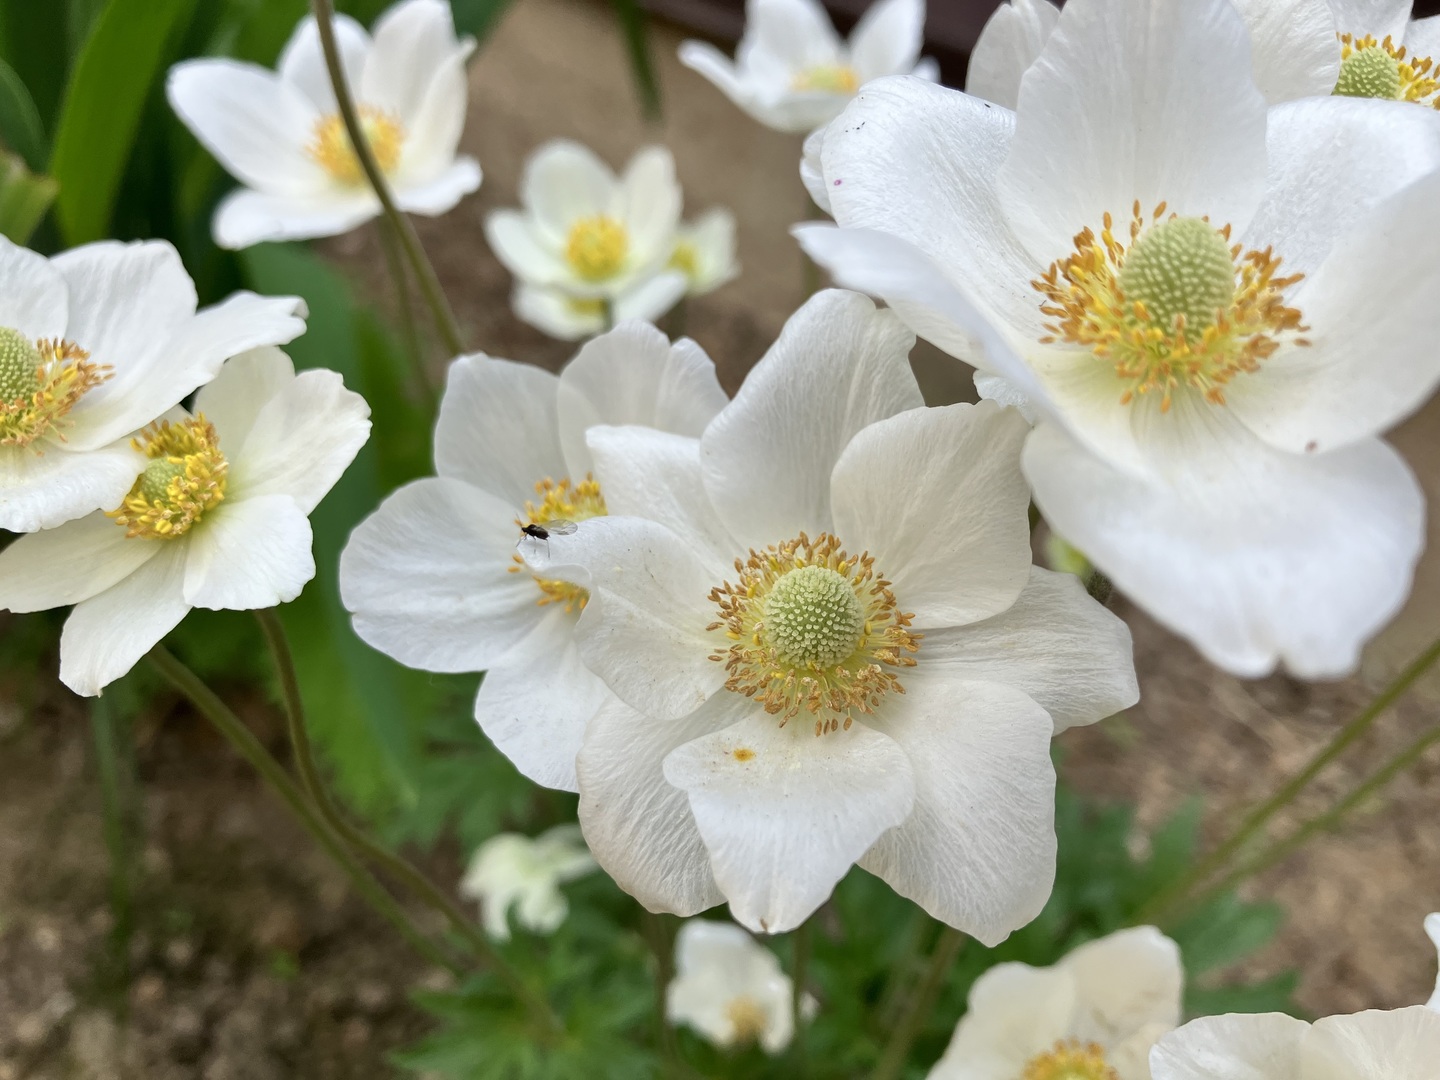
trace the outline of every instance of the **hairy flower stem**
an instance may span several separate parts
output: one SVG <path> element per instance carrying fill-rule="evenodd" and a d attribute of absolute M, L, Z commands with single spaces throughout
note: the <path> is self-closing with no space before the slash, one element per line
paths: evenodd
<path fill-rule="evenodd" d="M 1376 720 L 1410 689 L 1413 684 L 1440 659 L 1439 638 L 1386 687 L 1355 717 L 1298 773 L 1247 815 L 1238 828 L 1187 873 L 1180 876 L 1143 906 L 1134 917 L 1137 923 L 1156 922 L 1179 906 L 1191 907 L 1186 897 L 1226 864 L 1281 810 L 1287 806 L 1328 766 L 1370 729 Z"/>
<path fill-rule="evenodd" d="M 333 26 L 335 14 L 332 0 L 311 0 L 327 69 L 349 140 L 368 182 L 379 199 L 384 215 L 395 231 L 450 356 L 457 356 L 465 351 L 463 339 L 433 266 L 427 257 L 412 222 L 397 206 L 363 129 L 340 59 Z"/>
<path fill-rule="evenodd" d="M 329 795 L 318 770 L 305 725 L 303 705 L 294 661 L 282 623 L 273 609 L 255 611 L 280 680 L 286 706 L 288 729 L 297 767 L 311 804 L 327 826 L 355 851 L 378 866 L 442 916 L 475 956 L 496 972 L 533 1016 L 553 1032 L 562 1026 L 547 1002 L 533 989 L 444 891 L 404 858 L 378 844 L 346 819 Z"/>
<path fill-rule="evenodd" d="M 151 665 L 204 715 L 268 783 L 317 842 L 347 875 L 356 891 L 374 910 L 391 923 L 416 952 L 429 962 L 445 968 L 458 977 L 465 974 L 464 969 L 439 949 L 412 921 L 408 915 L 325 824 L 281 765 L 203 680 L 160 644 L 148 656 Z"/>
<path fill-rule="evenodd" d="M 396 293 L 400 325 L 406 352 L 411 364 L 413 377 L 419 397 L 425 406 L 427 413 L 433 417 L 438 406 L 436 390 L 426 366 L 423 346 L 418 331 L 411 302 L 408 277 L 405 270 L 402 245 L 395 229 L 389 221 L 384 221 L 379 230 L 388 270 Z"/>
<path fill-rule="evenodd" d="M 945 925 L 942 930 L 932 951 L 922 980 L 911 997 L 885 1048 L 871 1080 L 898 1080 L 902 1075 L 912 1046 L 940 995 L 946 978 L 966 939 L 961 931 Z"/>

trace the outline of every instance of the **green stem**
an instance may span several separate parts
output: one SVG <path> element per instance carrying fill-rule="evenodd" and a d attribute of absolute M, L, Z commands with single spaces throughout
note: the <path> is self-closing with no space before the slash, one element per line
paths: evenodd
<path fill-rule="evenodd" d="M 1222 867 L 1262 829 L 1275 814 L 1287 806 L 1330 764 L 1370 729 L 1376 720 L 1440 659 L 1440 639 L 1436 640 L 1355 717 L 1299 772 L 1249 814 L 1235 831 L 1187 873 L 1179 877 L 1147 903 L 1135 917 L 1141 922 L 1154 921 Z"/>
<path fill-rule="evenodd" d="M 103 807 L 105 841 L 111 864 L 110 903 L 115 922 L 109 939 L 115 973 L 123 979 L 128 959 L 128 946 L 133 931 L 134 835 L 136 816 L 134 809 L 135 779 L 134 746 L 127 723 L 117 714 L 113 701 L 105 697 L 97 697 L 92 700 L 91 718 Z"/>
<path fill-rule="evenodd" d="M 400 211 L 362 127 L 340 58 L 334 32 L 334 10 L 332 0 L 311 0 L 327 69 L 339 110 L 353 150 L 366 178 L 381 204 L 383 213 L 394 229 L 443 340 L 452 357 L 465 352 L 462 336 L 433 266 L 428 259 L 411 220 Z"/>
<path fill-rule="evenodd" d="M 604 333 L 614 329 L 616 323 L 614 305 L 614 301 L 608 298 L 601 299 Z"/>
<path fill-rule="evenodd" d="M 903 1000 L 910 973 L 920 955 L 928 930 L 936 922 L 917 906 L 913 911 L 905 942 L 887 977 L 885 988 L 874 1015 L 885 1029 L 889 1029 L 897 1019 Z"/>
<path fill-rule="evenodd" d="M 396 293 L 400 325 L 405 347 L 419 395 L 432 416 L 437 406 L 436 390 L 426 367 L 424 353 L 418 332 L 411 303 L 408 278 L 406 274 L 401 244 L 390 222 L 381 222 L 380 235 L 387 265 Z"/>
<path fill-rule="evenodd" d="M 361 897 L 394 927 L 422 957 L 460 977 L 465 972 L 419 930 L 400 906 L 318 818 L 304 796 L 285 771 L 258 739 L 199 677 L 160 644 L 149 653 L 149 662 L 216 727 L 232 745 L 261 775 L 316 841 L 346 874 Z"/>
<path fill-rule="evenodd" d="M 965 940 L 965 936 L 953 927 L 944 926 L 933 949 L 922 981 L 913 994 L 883 1053 L 871 1080 L 897 1080 L 902 1074 L 912 1046 L 937 1000 L 952 966 Z"/>
<path fill-rule="evenodd" d="M 803 1079 L 807 1070 L 807 1060 L 806 1031 L 803 1006 L 809 977 L 809 967 L 812 945 L 810 920 L 806 920 L 792 934 L 792 1007 L 794 1034 L 791 1050 L 791 1068 L 795 1077 Z"/>
<path fill-rule="evenodd" d="M 318 770 L 305 724 L 304 707 L 292 654 L 283 624 L 273 609 L 255 611 L 280 679 L 286 709 L 288 729 L 298 771 L 311 802 L 324 823 L 347 844 L 386 872 L 443 917 L 477 957 L 487 963 L 508 985 L 533 1014 L 553 1031 L 561 1027 L 553 1011 L 445 892 L 404 858 L 378 844 L 346 819 L 329 795 Z"/>
<path fill-rule="evenodd" d="M 653 1016 L 656 1041 L 665 1064 L 664 1075 L 674 1077 L 681 1076 L 684 1070 L 675 1033 L 669 1022 L 667 1011 L 667 992 L 674 975 L 673 938 L 662 915 L 642 910 L 642 925 L 644 936 L 655 960 L 655 973 L 656 989 Z"/>

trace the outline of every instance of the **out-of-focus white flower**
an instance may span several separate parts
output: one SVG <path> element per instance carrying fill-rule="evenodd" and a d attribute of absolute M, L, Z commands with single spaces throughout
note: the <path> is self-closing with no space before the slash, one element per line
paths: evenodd
<path fill-rule="evenodd" d="M 965 91 L 1013 110 L 1017 105 L 1021 77 L 1040 54 L 1059 18 L 1059 7 L 1050 0 L 1004 0 L 995 10 L 983 28 L 969 59 Z"/>
<path fill-rule="evenodd" d="M 96 243 L 72 249 L 51 260 L 0 238 L 0 529 L 23 533 L 52 527 L 101 509 L 117 506 L 147 462 L 127 438 L 215 376 L 226 359 L 253 347 L 285 343 L 304 333 L 303 303 L 295 298 L 266 298 L 239 292 L 220 304 L 197 313 L 195 287 L 169 243 Z"/>
<path fill-rule="evenodd" d="M 717 208 L 706 212 L 692 222 L 684 224 L 678 229 L 675 245 L 669 261 L 670 267 L 681 271 L 687 279 L 687 294 L 692 297 L 706 294 L 739 277 L 740 269 L 736 256 L 736 222 L 733 214 L 728 210 Z"/>
<path fill-rule="evenodd" d="M 1425 930 L 1440 955 L 1440 913 L 1433 913 L 1427 916 L 1424 925 Z M 1429 1008 L 1440 1011 L 1440 973 L 1437 973 L 1437 979 L 1434 992 L 1427 1003 Z"/>
<path fill-rule="evenodd" d="M 1409 1080 L 1433 1080 L 1440 1057 L 1440 1014 L 1421 1005 L 1390 1011 L 1373 1011 L 1326 1017 L 1312 1024 L 1283 1014 L 1230 1014 L 1196 1019 L 1160 1039 L 1150 1055 L 1152 1080 Z"/>
<path fill-rule="evenodd" d="M 536 934 L 551 934 L 564 922 L 570 907 L 559 886 L 591 872 L 596 866 L 576 825 L 559 825 L 533 839 L 516 833 L 501 833 L 484 842 L 475 852 L 460 885 L 461 893 L 480 902 L 486 934 L 499 941 L 510 939 L 509 913 L 513 907 L 517 924 Z"/>
<path fill-rule="evenodd" d="M 61 634 L 60 679 L 76 693 L 92 696 L 124 674 L 195 607 L 230 610 L 267 608 L 296 598 L 315 572 L 309 514 L 336 482 L 369 436 L 368 405 L 331 371 L 309 371 L 297 376 L 288 357 L 276 348 L 262 348 L 237 356 L 197 395 L 195 415 L 176 407 L 134 439 L 143 470 L 116 508 L 22 537 L 0 554 L 0 608 L 21 613 L 75 604 Z"/>
<path fill-rule="evenodd" d="M 793 1039 L 795 1024 L 792 980 L 783 973 L 777 957 L 736 924 L 693 918 L 682 925 L 676 939 L 676 973 L 666 990 L 666 1016 L 673 1025 L 687 1025 L 713 1044 L 725 1049 L 756 1043 L 769 1054 L 779 1054 Z M 813 1016 L 817 1003 L 806 993 L 801 1005 L 804 1020 Z"/>
<path fill-rule="evenodd" d="M 597 423 L 645 425 L 682 436 L 696 436 L 727 401 L 707 355 L 688 338 L 673 344 L 651 325 L 629 322 L 586 344 L 559 377 L 532 366 L 476 355 L 453 363 L 435 432 L 436 477 L 418 480 L 394 492 L 353 534 L 340 559 L 340 591 L 361 639 L 415 669 L 446 672 L 486 671 L 475 705 L 477 721 L 497 747 L 528 777 L 547 786 L 575 790 L 575 758 L 586 722 L 609 694 L 580 659 L 572 637 L 589 597 L 577 584 L 525 572 L 517 552 L 521 524 L 563 519 L 578 521 L 606 513 L 608 495 L 594 479 L 584 431 Z"/>
<path fill-rule="evenodd" d="M 1137 698 L 1128 630 L 1069 577 L 1031 567 L 1026 489 L 1017 457 L 1028 427 L 1019 415 L 990 403 L 926 410 L 906 358 L 914 340 L 893 314 L 854 294 L 828 290 L 809 300 L 698 441 L 631 427 L 592 428 L 587 439 L 611 511 L 526 552 L 537 575 L 585 582 L 596 602 L 575 629 L 584 660 L 615 692 L 586 727 L 578 763 L 581 825 L 600 865 L 647 907 L 690 916 L 727 898 L 736 921 L 756 931 L 781 932 L 803 923 L 856 861 L 936 916 L 992 944 L 1036 915 L 1050 893 L 1054 869 L 1052 732 L 1124 709 Z"/>
<path fill-rule="evenodd" d="M 173 67 L 166 86 L 172 108 L 196 137 L 243 186 L 220 203 L 212 226 L 217 245 L 240 249 L 263 241 L 320 237 L 344 233 L 381 213 L 380 203 L 366 179 L 338 111 L 313 16 L 302 21 L 282 53 L 276 71 L 228 59 L 189 60 Z M 349 16 L 337 15 L 334 26 L 341 58 L 367 140 L 401 210 L 432 216 L 444 214 L 481 184 L 481 169 L 473 158 L 456 154 L 468 107 L 465 63 L 476 43 L 456 37 L 450 5 L 446 0 L 401 0 L 376 21 L 373 37 Z"/>
<path fill-rule="evenodd" d="M 1002 963 L 986 971 L 971 988 L 967 1012 L 958 1024 L 947 1051 L 928 1076 L 934 1080 L 1150 1080 L 1149 1051 L 1159 1037 L 1180 1024 L 1183 972 L 1177 944 L 1150 926 L 1120 931 L 1075 949 L 1056 965 L 1042 969 L 1019 963 Z"/>
<path fill-rule="evenodd" d="M 1250 33 L 1227 0 L 1069 0 L 1042 54 L 1021 82 L 1018 112 L 909 79 L 875 83 L 812 147 L 837 224 L 797 228 L 807 249 L 844 284 L 881 295 L 917 332 L 978 367 L 981 395 L 1023 405 L 1038 422 L 1024 452 L 1024 469 L 1044 517 L 1133 599 L 1231 672 L 1258 677 L 1282 663 L 1301 678 L 1340 676 L 1356 667 L 1360 648 L 1403 604 L 1424 538 L 1423 496 L 1404 460 L 1379 437 L 1429 398 L 1440 378 L 1440 306 L 1433 301 L 1429 252 L 1440 240 L 1440 118 L 1435 111 L 1332 95 L 1269 108 L 1252 79 Z"/>
<path fill-rule="evenodd" d="M 938 64 L 919 55 L 924 42 L 925 0 L 879 0 L 866 11 L 846 45 L 839 37 L 819 0 L 747 0 L 745 29 L 733 62 L 712 45 L 698 41 L 684 41 L 679 52 L 680 61 L 708 79 L 749 115 L 766 126 L 787 133 L 805 134 L 837 116 L 865 82 L 885 76 L 911 74 L 934 81 L 939 75 Z"/>
<path fill-rule="evenodd" d="M 685 294 L 686 276 L 667 267 L 674 249 L 683 201 L 669 150 L 653 146 L 637 152 L 620 178 L 587 147 L 565 140 L 555 140 L 542 146 L 528 161 L 519 187 L 522 209 L 493 211 L 486 220 L 486 235 L 495 254 L 517 279 L 516 312 L 523 319 L 561 338 L 578 336 L 580 326 L 604 326 L 607 305 L 612 305 L 611 320 L 618 320 L 622 303 L 631 317 L 656 318 Z"/>

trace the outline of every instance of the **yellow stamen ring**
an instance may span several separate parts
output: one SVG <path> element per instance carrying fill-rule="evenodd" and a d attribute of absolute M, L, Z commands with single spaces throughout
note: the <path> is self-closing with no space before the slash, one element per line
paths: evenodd
<path fill-rule="evenodd" d="M 566 259 L 578 277 L 587 282 L 603 281 L 613 277 L 623 269 L 628 258 L 630 245 L 627 229 L 622 222 L 603 214 L 577 220 L 571 227 L 566 243 Z"/>
<path fill-rule="evenodd" d="M 1076 1040 L 1059 1040 L 1051 1050 L 1036 1056 L 1025 1067 L 1020 1080 L 1118 1080 L 1116 1072 L 1107 1062 L 1102 1048 L 1096 1043 L 1082 1043 Z"/>
<path fill-rule="evenodd" d="M 723 634 L 730 643 L 709 657 L 726 665 L 727 689 L 754 699 L 770 714 L 780 716 L 782 727 L 804 709 L 814 717 L 815 735 L 850 727 L 855 714 L 873 714 L 887 692 L 905 693 L 894 668 L 914 667 L 921 636 L 908 629 L 914 616 L 901 611 L 888 581 L 877 573 L 871 555 L 848 556 L 834 536 L 822 533 L 814 541 L 804 535 L 736 560 L 737 583 L 726 582 L 711 591 L 709 598 L 719 607 L 720 619 L 706 628 Z"/>
<path fill-rule="evenodd" d="M 824 92 L 842 94 L 853 94 L 859 89 L 859 78 L 854 69 L 847 65 L 818 65 L 797 73 L 792 80 L 792 89 L 797 92 Z"/>
<path fill-rule="evenodd" d="M 127 536 L 170 541 L 186 533 L 225 497 L 228 463 L 219 448 L 219 438 L 213 426 L 201 415 L 183 422 L 158 421 L 131 443 L 150 460 L 119 508 L 107 514 L 127 529 Z"/>
<path fill-rule="evenodd" d="M 1333 92 L 1342 96 L 1367 97 L 1421 103 L 1440 110 L 1440 83 L 1435 63 L 1431 58 L 1410 56 L 1404 46 L 1396 46 L 1389 35 L 1380 43 L 1372 36 L 1357 38 L 1350 34 L 1339 35 L 1342 46 L 1342 67 Z"/>
<path fill-rule="evenodd" d="M 332 113 L 316 121 L 306 152 L 335 180 L 345 186 L 360 186 L 366 183 L 364 172 L 341 116 Z M 382 173 L 388 175 L 394 172 L 399 163 L 407 132 L 397 118 L 382 110 L 362 104 L 358 110 L 361 130 Z"/>
<path fill-rule="evenodd" d="M 0 327 L 0 445 L 29 446 L 47 433 L 53 432 L 63 441 L 63 418 L 86 393 L 113 376 L 110 366 L 91 363 L 87 352 L 69 341 L 44 339 L 32 343 L 17 331 Z"/>
<path fill-rule="evenodd" d="M 581 521 L 608 514 L 599 483 L 588 475 L 583 481 L 574 484 L 567 478 L 556 482 L 548 477 L 536 483 L 535 488 L 539 501 L 527 501 L 525 505 L 525 520 L 515 522 L 520 527 L 557 520 Z M 538 605 L 563 604 L 567 612 L 583 610 L 589 599 L 588 590 L 565 581 L 535 577 L 541 593 Z M 524 559 L 517 553 L 508 572 L 518 573 L 525 569 Z"/>

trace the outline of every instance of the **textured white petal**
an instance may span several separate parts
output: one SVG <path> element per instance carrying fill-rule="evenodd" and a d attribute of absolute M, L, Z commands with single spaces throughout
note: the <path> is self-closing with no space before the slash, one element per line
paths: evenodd
<path fill-rule="evenodd" d="M 193 412 L 202 415 L 214 425 L 226 455 L 232 455 L 243 445 L 263 407 L 295 380 L 294 366 L 288 355 L 278 348 L 268 345 L 237 356 L 222 366 L 219 374 L 196 394 Z"/>
<path fill-rule="evenodd" d="M 627 321 L 588 342 L 561 373 L 558 412 L 561 442 L 572 475 L 582 476 L 592 468 L 584 434 L 592 425 L 640 425 L 696 438 L 728 401 L 717 380 L 713 363 L 701 347 L 687 338 L 672 344 L 662 332 L 645 322 Z"/>
<path fill-rule="evenodd" d="M 544 786 L 569 791 L 578 791 L 575 765 L 588 721 L 611 696 L 602 681 L 584 665 L 573 640 L 575 615 L 558 606 L 551 606 L 526 637 L 491 665 L 483 680 L 475 704 L 475 719 L 494 744 L 526 777 Z"/>
<path fill-rule="evenodd" d="M 1400 43 L 1404 36 L 1414 0 L 1329 0 L 1338 32 L 1362 36 L 1369 34 L 1382 41 L 1387 35 L 1393 37 L 1396 43 Z"/>
<path fill-rule="evenodd" d="M 833 473 L 832 492 L 835 532 L 851 551 L 869 550 L 905 612 L 913 613 L 918 629 L 963 625 L 998 616 L 1015 602 L 1030 576 L 1029 490 L 1020 469 L 1020 448 L 1031 428 L 1019 413 L 988 403 L 912 410 L 875 423 L 859 432 L 842 453 Z"/>
<path fill-rule="evenodd" d="M 996 682 L 1017 688 L 1050 712 L 1057 734 L 1069 727 L 1094 723 L 1133 705 L 1139 698 L 1130 632 L 1126 623 L 1090 597 L 1076 577 L 1031 566 L 1029 581 L 1013 606 L 991 619 L 970 626 L 927 630 L 920 655 L 926 668 L 959 680 Z"/>
<path fill-rule="evenodd" d="M 915 65 L 924 42 L 925 0 L 876 0 L 864 13 L 851 35 L 849 45 L 852 65 L 861 84 L 883 76 L 908 73 Z"/>
<path fill-rule="evenodd" d="M 998 6 L 985 24 L 970 56 L 965 85 L 966 92 L 1013 110 L 1018 103 L 1021 79 L 1027 69 L 1039 56 L 1059 18 L 1059 8 L 1048 0 L 1008 0 Z"/>
<path fill-rule="evenodd" d="M 606 703 L 589 723 L 577 765 L 580 792 L 579 818 L 592 854 L 617 884 L 649 910 L 690 916 L 724 901 L 711 873 L 708 854 L 690 811 L 686 794 L 665 781 L 661 765 L 672 749 L 731 724 L 753 705 L 737 694 L 717 694 L 704 708 L 678 720 L 664 720 L 642 714 L 615 698 Z"/>
<path fill-rule="evenodd" d="M 884 832 L 906 820 L 916 799 L 908 758 L 892 740 L 860 724 L 817 737 L 804 713 L 782 728 L 777 718 L 752 705 L 752 713 L 736 725 L 678 747 L 664 760 L 664 778 L 687 792 L 694 817 L 708 850 L 715 879 L 737 921 L 756 932 L 781 933 L 800 925 L 821 905 L 853 864 Z"/>
<path fill-rule="evenodd" d="M 1404 43 L 1411 56 L 1434 59 L 1440 52 L 1440 15 L 1412 20 L 1404 32 Z"/>
<path fill-rule="evenodd" d="M 50 265 L 45 257 L 0 237 L 0 325 L 16 330 L 31 340 L 64 338 L 68 322 L 69 298 L 65 280 Z"/>
<path fill-rule="evenodd" d="M 78 604 L 65 623 L 60 640 L 60 679 L 67 687 L 81 696 L 97 696 L 107 685 L 127 673 L 141 658 L 182 620 L 191 607 L 183 599 L 184 552 L 182 543 L 166 542 L 163 549 L 127 577 L 105 591 Z"/>
<path fill-rule="evenodd" d="M 1055 873 L 1056 840 L 1053 823 L 1055 774 L 1050 759 L 1051 720 L 1044 710 L 1018 690 L 995 683 L 963 683 L 926 672 L 923 659 L 903 677 L 906 695 L 885 700 L 876 725 L 904 749 L 915 776 L 915 807 L 907 822 L 883 836 L 859 863 L 938 919 L 992 947 L 1037 916 L 1050 895 Z"/>
<path fill-rule="evenodd" d="M 321 196 L 331 187 L 330 177 L 307 150 L 320 117 L 315 105 L 300 89 L 257 65 L 225 59 L 183 61 L 171 69 L 165 86 L 170 105 L 193 134 L 228 172 L 247 186 L 269 194 L 300 199 Z"/>
<path fill-rule="evenodd" d="M 1308 97 L 1329 95 L 1334 87 L 1339 74 L 1341 54 L 1336 37 L 1336 24 L 1329 0 L 1231 0 L 1250 29 L 1253 51 L 1253 67 L 1256 84 L 1271 105 Z"/>
<path fill-rule="evenodd" d="M 483 354 L 458 358 L 450 367 L 435 433 L 435 458 L 437 474 L 462 480 L 500 497 L 515 509 L 538 497 L 534 485 L 547 477 L 557 482 L 567 476 L 557 428 L 557 377 L 541 368 L 488 357 Z"/>
<path fill-rule="evenodd" d="M 1207 216 L 1243 232 L 1264 192 L 1266 103 L 1252 81 L 1249 32 L 1228 0 L 1195 0 L 1157 5 L 1150 0 L 1076 0 L 1066 5 L 1044 51 L 1022 80 L 1013 148 L 999 176 L 1000 199 L 1011 226 L 1042 266 L 1071 252 L 1073 235 L 1086 226 L 1099 229 L 1106 211 L 1124 222 L 1136 200 L 1147 214 L 1162 202 L 1179 215 Z"/>
<path fill-rule="evenodd" d="M 1303 1021 L 1278 1013 L 1245 1015 L 1233 1014 L 1196 1019 L 1162 1038 L 1151 1053 L 1150 1064 L 1154 1080 L 1267 1080 L 1301 1080 L 1300 1050 L 1310 1027 Z"/>
<path fill-rule="evenodd" d="M 186 552 L 184 599 L 191 606 L 211 609 L 242 610 L 269 608 L 295 599 L 315 574 L 311 528 L 305 512 L 294 500 L 282 494 L 265 494 L 236 501 L 228 500 L 213 510 L 185 536 Z"/>
<path fill-rule="evenodd" d="M 543 616 L 538 588 L 528 573 L 511 571 L 518 533 L 509 504 L 453 478 L 428 478 L 411 483 L 392 494 L 352 534 L 340 558 L 340 586 L 343 603 L 352 612 L 355 631 L 365 642 L 411 667 L 437 671 L 479 671 L 491 666 L 516 645 Z"/>
<path fill-rule="evenodd" d="M 876 309 L 872 302 L 855 294 L 830 289 L 813 297 L 790 318 L 776 343 L 747 377 L 735 399 L 713 421 L 700 441 L 706 486 L 717 509 L 738 539 L 748 546 L 761 547 L 796 537 L 803 529 L 813 534 L 831 528 L 830 475 L 842 450 L 856 433 L 872 422 L 924 404 L 907 359 L 915 338 L 892 313 Z"/>
<path fill-rule="evenodd" d="M 825 137 L 828 127 L 821 127 L 810 133 L 804 141 L 800 169 L 801 180 L 817 207 L 827 214 L 833 214 L 829 193 L 829 184 L 824 176 L 823 151 Z"/>
<path fill-rule="evenodd" d="M 1112 1047 L 1153 1024 L 1168 1030 L 1180 1024 L 1184 977 L 1179 946 L 1152 926 L 1127 928 L 1074 949 L 1058 965 L 1073 975 L 1076 985 L 1076 1009 L 1071 1034 L 1078 1039 Z"/>
<path fill-rule="evenodd" d="M 359 99 L 370 106 L 383 109 L 397 116 L 408 129 L 413 129 L 415 119 L 437 73 L 444 69 L 461 50 L 456 37 L 450 5 L 446 0 L 403 0 L 389 8 L 377 19 L 357 90 Z"/>
<path fill-rule="evenodd" d="M 337 113 L 337 107 L 314 16 L 308 14 L 297 26 L 279 58 L 277 69 L 281 78 L 300 89 L 322 113 Z M 342 68 L 353 94 L 359 86 L 370 41 L 369 35 L 360 24 L 348 15 L 337 14 L 333 23 Z"/>
<path fill-rule="evenodd" d="M 1306 1080 L 1433 1080 L 1440 1057 L 1440 1014 L 1419 1005 L 1390 1011 L 1372 1011 L 1325 1017 L 1315 1023 L 1300 1050 L 1300 1071 Z"/>
<path fill-rule="evenodd" d="M 126 530 L 103 513 L 93 513 L 55 528 L 20 537 L 0 552 L 0 609 L 21 613 L 73 605 L 100 593 L 127 577 L 164 548 L 166 544 L 126 536 Z"/>
<path fill-rule="evenodd" d="M 24 533 L 48 529 L 96 511 L 117 508 L 146 464 L 147 460 L 124 439 L 101 449 L 76 453 L 51 440 L 43 440 L 29 447 L 0 446 L 0 529 Z"/>
<path fill-rule="evenodd" d="M 966 1014 L 962 1017 L 942 1059 L 929 1074 L 928 1080 L 1016 1080 L 1033 1057 L 1052 1048 L 1058 1041 L 1070 1036 L 1076 996 L 1074 980 L 1069 973 L 1058 968 L 1035 968 L 1025 964 L 1010 962 L 995 965 L 979 977 L 971 988 Z"/>
<path fill-rule="evenodd" d="M 675 233 L 680 221 L 682 194 L 676 177 L 673 157 L 668 149 L 657 145 L 639 150 L 627 165 L 619 191 L 621 219 L 624 223 L 630 244 L 631 258 L 643 263 L 667 260 L 673 248 Z"/>

